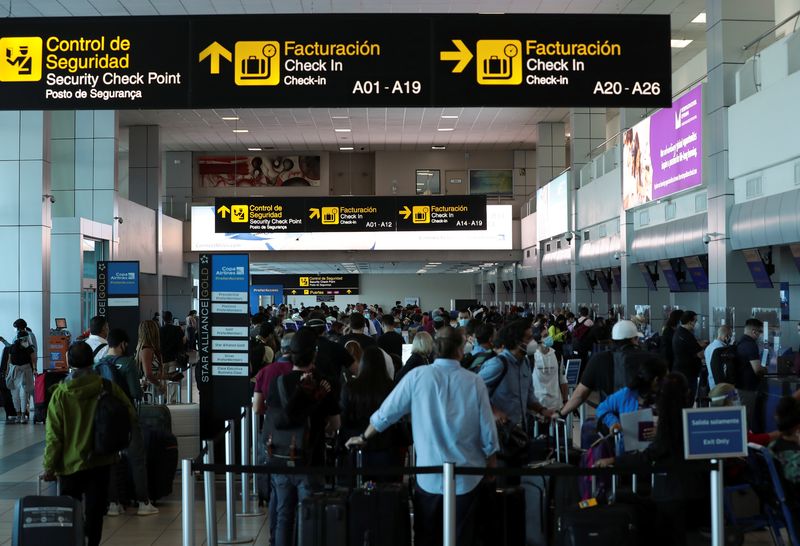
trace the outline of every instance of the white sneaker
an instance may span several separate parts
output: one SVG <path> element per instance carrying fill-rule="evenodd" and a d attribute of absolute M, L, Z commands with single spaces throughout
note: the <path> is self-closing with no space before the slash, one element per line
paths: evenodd
<path fill-rule="evenodd" d="M 112 501 L 109 505 L 106 515 L 110 517 L 115 517 L 119 516 L 122 512 L 122 510 L 120 504 L 113 502 Z"/>
<path fill-rule="evenodd" d="M 155 507 L 149 502 L 140 502 L 137 513 L 138 516 L 144 516 L 157 514 L 159 513 L 159 509 Z"/>

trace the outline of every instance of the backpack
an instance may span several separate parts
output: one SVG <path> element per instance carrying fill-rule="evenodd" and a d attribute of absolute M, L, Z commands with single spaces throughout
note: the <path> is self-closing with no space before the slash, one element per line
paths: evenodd
<path fill-rule="evenodd" d="M 461 362 L 462 367 L 472 372 L 477 373 L 485 362 L 497 355 L 495 355 L 494 351 L 484 351 L 486 352 L 472 353 L 465 355 Z"/>
<path fill-rule="evenodd" d="M 715 384 L 726 383 L 736 385 L 739 378 L 739 360 L 736 343 L 715 349 L 712 354 L 710 365 Z"/>
<path fill-rule="evenodd" d="M 266 450 L 269 458 L 286 459 L 291 466 L 298 460 L 305 459 L 309 451 L 310 435 L 310 419 L 306 416 L 300 424 L 292 423 L 285 411 L 289 398 L 285 384 L 286 375 L 276 378 L 281 407 L 276 408 L 268 407 L 265 422 Z"/>
<path fill-rule="evenodd" d="M 578 319 L 575 324 L 572 331 L 572 339 L 575 341 L 579 341 L 590 329 L 590 327 L 586 325 L 588 318 L 584 317 L 581 317 L 583 320 Z"/>
<path fill-rule="evenodd" d="M 122 357 L 117 356 L 110 360 L 102 360 L 94 367 L 99 375 L 117 385 L 126 395 L 130 400 L 134 400 L 129 390 L 127 382 L 116 365 L 117 361 Z"/>
<path fill-rule="evenodd" d="M 98 354 L 103 348 L 107 347 L 107 343 L 100 343 L 94 350 L 92 354 L 94 360 L 94 358 L 96 358 Z"/>
<path fill-rule="evenodd" d="M 507 360 L 501 355 L 497 355 L 497 358 L 501 361 L 503 365 L 503 369 L 499 377 L 490 384 L 486 384 L 488 391 L 490 400 L 494 394 L 496 390 L 503 381 L 508 371 L 509 366 Z"/>
<path fill-rule="evenodd" d="M 127 404 L 112 394 L 113 385 L 108 379 L 102 378 L 102 389 L 98 397 L 94 418 L 94 445 L 93 454 L 101 456 L 113 455 L 127 448 L 130 443 L 132 428 Z"/>

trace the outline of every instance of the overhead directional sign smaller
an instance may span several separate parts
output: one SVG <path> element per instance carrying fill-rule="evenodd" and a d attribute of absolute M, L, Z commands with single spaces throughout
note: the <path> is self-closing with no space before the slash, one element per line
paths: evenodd
<path fill-rule="evenodd" d="M 486 197 L 482 195 L 470 196 L 349 197 L 271 198 L 217 198 L 215 204 L 215 232 L 220 233 L 285 233 L 330 232 L 480 230 L 487 230 Z"/>

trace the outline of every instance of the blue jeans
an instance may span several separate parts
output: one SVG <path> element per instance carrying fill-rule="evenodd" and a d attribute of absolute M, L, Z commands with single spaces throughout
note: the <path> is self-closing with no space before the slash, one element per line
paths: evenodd
<path fill-rule="evenodd" d="M 312 491 L 308 476 L 300 475 L 291 475 L 271 474 L 271 500 L 274 496 L 275 510 L 275 536 L 274 546 L 292 546 L 296 510 L 298 503 L 310 495 Z"/>

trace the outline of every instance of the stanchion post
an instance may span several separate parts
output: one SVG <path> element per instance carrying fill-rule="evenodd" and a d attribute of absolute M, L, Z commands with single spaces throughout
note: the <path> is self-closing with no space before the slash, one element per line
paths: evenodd
<path fill-rule="evenodd" d="M 235 491 L 235 474 L 231 471 L 226 471 L 225 475 L 226 493 L 226 538 L 219 541 L 219 544 L 238 544 L 252 542 L 252 538 L 243 538 L 237 536 L 236 520 Z M 231 465 L 235 464 L 235 452 L 234 431 L 236 424 L 236 420 L 227 420 L 225 423 L 226 430 L 225 435 L 225 449 L 226 465 Z"/>
<path fill-rule="evenodd" d="M 256 475 L 243 472 L 241 478 L 242 511 L 236 516 L 243 517 L 254 517 L 263 515 L 263 513 L 258 507 L 257 501 L 250 502 L 250 479 L 255 483 Z M 250 437 L 251 431 L 251 408 L 242 406 L 243 417 L 240 424 L 241 442 L 240 440 L 242 465 L 251 465 Z M 255 458 L 251 460 L 254 465 L 256 459 Z"/>
<path fill-rule="evenodd" d="M 195 485 L 194 477 L 192 473 L 192 459 L 183 459 L 181 463 L 182 485 L 182 546 L 195 546 L 194 511 Z"/>
<path fill-rule="evenodd" d="M 711 542 L 712 546 L 723 546 L 725 541 L 724 533 L 723 490 L 723 477 L 722 460 L 716 459 L 712 459 L 710 463 L 714 466 L 711 470 L 710 482 L 711 492 Z"/>
<path fill-rule="evenodd" d="M 443 466 L 443 546 L 456 546 L 456 498 L 455 475 L 455 464 L 452 462 L 445 462 Z"/>
<path fill-rule="evenodd" d="M 217 528 L 216 511 L 215 476 L 213 471 L 204 471 L 205 514 L 206 538 L 206 542 L 208 546 L 217 546 Z M 203 458 L 205 464 L 214 464 L 214 443 L 211 439 L 203 442 L 203 445 L 206 452 Z"/>
<path fill-rule="evenodd" d="M 186 398 L 187 404 L 193 404 L 193 387 L 192 378 L 193 368 L 190 364 L 186 371 L 186 392 L 187 390 Z"/>
<path fill-rule="evenodd" d="M 250 421 L 251 429 L 250 433 L 251 437 L 250 445 L 251 447 L 251 461 L 253 465 L 258 464 L 259 458 L 258 460 L 259 416 L 251 410 L 251 417 Z M 257 475 L 253 473 L 252 480 L 252 498 L 258 500 Z"/>

